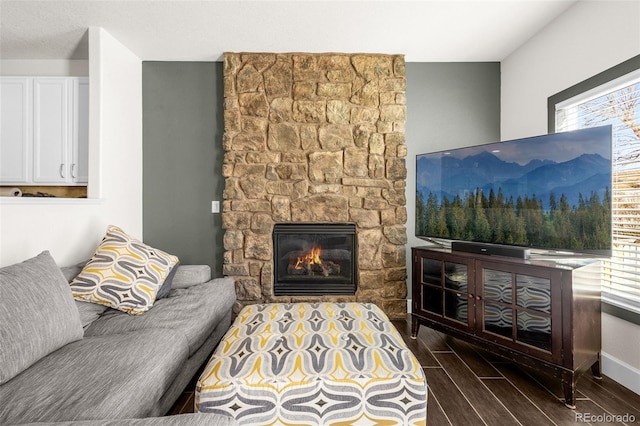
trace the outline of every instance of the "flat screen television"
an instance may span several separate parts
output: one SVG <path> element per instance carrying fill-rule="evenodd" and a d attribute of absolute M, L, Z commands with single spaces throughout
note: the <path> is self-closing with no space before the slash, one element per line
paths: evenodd
<path fill-rule="evenodd" d="M 416 237 L 446 244 L 458 241 L 484 243 L 512 247 L 525 247 L 545 250 L 609 254 L 611 247 L 611 168 L 612 134 L 611 125 L 525 138 L 418 155 L 416 159 Z"/>

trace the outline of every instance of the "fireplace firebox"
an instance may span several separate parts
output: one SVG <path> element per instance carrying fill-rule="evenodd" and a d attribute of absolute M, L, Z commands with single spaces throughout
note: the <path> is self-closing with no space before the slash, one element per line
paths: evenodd
<path fill-rule="evenodd" d="M 296 295 L 354 295 L 356 290 L 357 262 L 356 263 L 357 246 L 355 225 L 344 223 L 282 223 L 274 225 L 273 237 L 274 269 L 274 292 L 275 296 Z"/>

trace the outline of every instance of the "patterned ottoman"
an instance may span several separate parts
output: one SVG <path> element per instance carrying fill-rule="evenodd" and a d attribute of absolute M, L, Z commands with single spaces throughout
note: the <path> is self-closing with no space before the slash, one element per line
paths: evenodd
<path fill-rule="evenodd" d="M 262 425 L 286 424 L 291 425 L 349 425 L 353 424 L 426 425 L 427 387 L 423 370 L 385 314 L 376 305 L 359 303 L 294 303 L 251 305 L 242 310 L 214 353 L 198 381 L 195 396 L 195 411 L 231 415 L 241 424 Z"/>

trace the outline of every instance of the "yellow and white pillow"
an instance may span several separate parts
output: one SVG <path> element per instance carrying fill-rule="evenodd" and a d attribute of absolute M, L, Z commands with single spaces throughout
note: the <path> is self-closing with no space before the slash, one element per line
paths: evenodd
<path fill-rule="evenodd" d="M 70 283 L 73 297 L 78 300 L 96 303 L 110 307 L 135 315 L 139 315 L 150 309 L 156 299 L 157 293 L 171 271 L 178 263 L 177 257 L 149 246 L 128 235 L 120 228 L 110 225 L 104 238 L 92 257 L 77 276 Z"/>

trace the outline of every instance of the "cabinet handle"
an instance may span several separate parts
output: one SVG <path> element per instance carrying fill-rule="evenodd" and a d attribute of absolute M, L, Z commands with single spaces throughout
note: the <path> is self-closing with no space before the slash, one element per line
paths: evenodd
<path fill-rule="evenodd" d="M 64 166 L 65 166 L 63 162 L 61 165 L 60 163 L 60 167 L 59 171 L 60 177 L 64 179 L 65 178 L 64 173 Z"/>
<path fill-rule="evenodd" d="M 77 176 L 75 175 L 75 171 L 76 165 L 74 162 L 71 166 L 71 176 L 74 180 Z"/>
<path fill-rule="evenodd" d="M 473 299 L 474 297 L 474 295 L 470 294 L 468 294 L 468 299 Z"/>
<path fill-rule="evenodd" d="M 481 300 L 481 296 L 475 296 L 476 301 L 480 301 Z"/>

